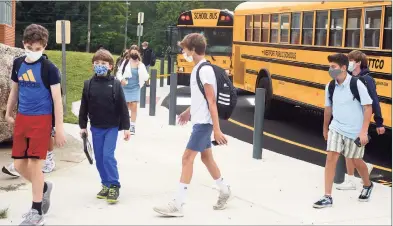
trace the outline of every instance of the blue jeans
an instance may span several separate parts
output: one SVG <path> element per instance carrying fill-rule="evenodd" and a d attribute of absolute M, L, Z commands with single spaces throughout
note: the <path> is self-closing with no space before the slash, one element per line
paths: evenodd
<path fill-rule="evenodd" d="M 110 185 L 115 185 L 120 187 L 119 179 L 119 175 L 117 165 L 117 161 L 115 158 L 115 152 L 118 134 L 118 127 L 105 129 L 91 127 L 93 142 L 94 153 L 96 162 L 96 166 L 98 170 L 101 179 L 101 183 L 106 186 L 110 188 Z"/>

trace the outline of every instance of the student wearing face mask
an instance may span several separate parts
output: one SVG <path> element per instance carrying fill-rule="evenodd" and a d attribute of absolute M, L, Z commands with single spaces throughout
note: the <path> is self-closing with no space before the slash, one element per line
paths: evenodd
<path fill-rule="evenodd" d="M 379 135 L 385 134 L 385 129 L 383 125 L 383 120 L 380 107 L 378 95 L 376 89 L 376 85 L 374 79 L 370 76 L 370 72 L 368 68 L 368 62 L 367 58 L 365 54 L 358 50 L 354 50 L 348 54 L 349 62 L 348 71 L 353 75 L 351 76 L 357 77 L 365 84 L 369 94 L 373 101 L 372 106 L 373 111 L 374 115 L 374 120 L 376 124 L 376 130 Z M 346 158 L 347 175 L 344 182 L 336 187 L 339 190 L 356 190 L 356 185 L 354 181 L 354 177 L 355 167 L 352 159 Z M 369 174 L 370 174 L 373 168 L 372 164 L 363 163 L 367 165 Z"/>
<path fill-rule="evenodd" d="M 323 135 L 327 143 L 327 155 L 325 169 L 325 195 L 318 201 L 314 203 L 313 208 L 322 208 L 333 206 L 332 189 L 337 161 L 341 153 L 347 158 L 351 159 L 364 182 L 363 188 L 357 200 L 364 203 L 369 200 L 373 188 L 373 184 L 370 180 L 367 167 L 362 159 L 364 155 L 365 146 L 368 142 L 368 130 L 372 114 L 372 100 L 368 93 L 365 85 L 357 79 L 353 79 L 351 75 L 347 73 L 349 61 L 347 56 L 341 53 L 328 56 L 328 60 L 330 65 L 329 74 L 333 80 L 326 85 L 325 94 L 325 105 L 324 116 Z M 354 98 L 350 88 L 351 83 L 355 83 L 360 97 L 360 101 Z M 329 85 L 334 84 L 334 93 L 330 96 Z M 360 141 L 360 147 L 354 143 L 358 137 Z"/>
<path fill-rule="evenodd" d="M 44 180 L 42 169 L 42 161 L 46 159 L 50 141 L 52 128 L 54 124 L 53 117 L 55 117 L 56 132 L 55 137 L 56 144 L 61 147 L 65 144 L 65 138 L 63 124 L 63 109 L 61 96 L 60 79 L 60 75 L 56 66 L 43 56 L 43 52 L 46 48 L 49 36 L 48 30 L 41 25 L 33 24 L 27 27 L 24 31 L 23 38 L 23 44 L 27 55 L 14 60 L 11 78 L 11 91 L 8 100 L 5 118 L 8 123 L 14 126 L 13 139 L 12 156 L 15 168 L 18 173 L 32 184 L 32 207 L 28 213 L 24 215 L 24 219 L 21 225 L 40 225 L 44 224 L 44 216 L 49 210 L 51 202 L 51 195 L 53 184 Z M 15 120 L 12 116 L 12 112 L 17 104 L 17 114 Z M 44 64 L 46 69 L 43 70 Z"/>
<path fill-rule="evenodd" d="M 130 137 L 129 126 L 129 114 L 120 82 L 115 79 L 111 74 L 114 62 L 113 58 L 109 51 L 100 48 L 95 54 L 92 61 L 95 74 L 91 79 L 87 80 L 84 84 L 79 115 L 79 123 L 81 136 L 88 133 L 87 128 L 88 116 L 90 120 L 94 153 L 96 164 L 101 180 L 102 188 L 96 197 L 99 199 L 106 199 L 108 203 L 115 203 L 118 201 L 120 185 L 119 176 L 115 154 L 116 144 L 118 135 L 118 131 L 124 131 L 124 140 L 128 141 Z"/>
<path fill-rule="evenodd" d="M 133 136 L 136 132 L 136 125 L 137 111 L 138 103 L 140 99 L 140 89 L 145 83 L 149 77 L 147 70 L 145 66 L 141 61 L 141 57 L 139 51 L 138 45 L 132 45 L 129 50 L 128 55 L 125 60 L 120 67 L 116 75 L 117 79 L 121 82 L 125 96 L 126 101 L 129 109 L 131 113 L 130 131 Z"/>

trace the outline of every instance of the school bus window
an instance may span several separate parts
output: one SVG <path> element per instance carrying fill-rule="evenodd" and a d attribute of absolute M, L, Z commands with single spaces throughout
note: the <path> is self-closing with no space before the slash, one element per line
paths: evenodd
<path fill-rule="evenodd" d="M 362 12 L 361 9 L 356 9 L 352 10 L 348 9 L 347 12 L 347 21 L 345 39 L 345 47 L 359 48 L 360 46 L 360 30 L 361 16 Z"/>
<path fill-rule="evenodd" d="M 246 40 L 244 41 L 252 41 L 252 17 L 253 16 L 249 15 L 247 16 L 246 17 Z"/>
<path fill-rule="evenodd" d="M 280 42 L 283 43 L 288 43 L 289 41 L 289 14 L 281 14 L 280 17 Z"/>
<path fill-rule="evenodd" d="M 326 46 L 327 35 L 328 21 L 328 11 L 317 11 L 316 14 L 316 24 L 315 45 L 324 46 Z"/>
<path fill-rule="evenodd" d="M 299 13 L 292 13 L 291 18 L 291 44 L 300 44 L 300 18 L 301 14 Z"/>
<path fill-rule="evenodd" d="M 392 49 L 392 7 L 386 7 L 385 11 L 384 28 L 383 45 L 383 49 Z"/>
<path fill-rule="evenodd" d="M 259 15 L 254 15 L 253 18 L 253 41 L 256 42 L 260 42 L 260 34 L 261 30 L 260 32 L 261 24 L 261 16 Z"/>
<path fill-rule="evenodd" d="M 313 33 L 314 12 L 304 12 L 303 15 L 303 26 L 302 33 L 303 31 L 302 40 L 302 44 L 307 45 L 312 45 Z"/>
<path fill-rule="evenodd" d="M 262 40 L 260 41 L 264 42 L 268 42 L 269 32 L 270 25 L 269 24 L 269 15 L 262 15 Z"/>
<path fill-rule="evenodd" d="M 278 38 L 279 22 L 279 18 L 278 14 L 275 14 L 271 15 L 271 27 L 270 42 L 273 43 L 278 43 Z"/>
<path fill-rule="evenodd" d="M 341 47 L 342 45 L 343 25 L 344 11 L 342 10 L 337 10 L 335 11 L 331 11 L 330 29 L 329 40 L 329 46 Z"/>
<path fill-rule="evenodd" d="M 374 8 L 366 8 L 365 11 L 365 24 L 364 29 L 365 27 L 364 38 L 364 47 L 372 48 L 379 47 L 380 35 L 381 15 L 381 11 L 382 13 L 381 7 L 376 7 Z"/>

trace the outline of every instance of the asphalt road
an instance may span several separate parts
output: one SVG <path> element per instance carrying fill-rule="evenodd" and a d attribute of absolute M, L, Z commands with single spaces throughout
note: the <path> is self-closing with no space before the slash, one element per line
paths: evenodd
<path fill-rule="evenodd" d="M 264 135 L 264 148 L 272 151 L 304 161 L 322 166 L 325 164 L 326 155 L 322 153 L 288 143 L 285 139 L 321 150 L 326 150 L 326 143 L 322 135 L 322 130 L 323 116 L 314 112 L 308 111 L 304 109 L 285 104 L 282 104 L 278 113 L 274 120 L 264 120 L 264 131 L 277 136 L 281 138 L 277 139 Z M 364 159 L 366 162 L 386 168 L 391 169 L 392 163 L 392 146 L 391 131 L 386 134 L 379 136 L 374 133 L 371 134 L 372 138 L 371 142 L 366 146 L 366 151 Z M 254 95 L 243 94 L 239 96 L 237 107 L 230 118 L 245 125 L 253 127 L 254 121 Z M 249 129 L 235 123 L 221 120 L 220 124 L 224 133 L 246 142 L 253 143 L 253 132 Z M 182 87 L 177 90 L 178 101 L 177 110 L 178 114 L 185 110 L 189 105 L 190 91 L 188 87 Z M 381 183 L 384 181 L 391 184 L 392 178 L 391 172 L 382 169 L 374 168 L 371 174 L 371 178 L 375 181 Z M 169 108 L 169 97 L 166 97 L 163 101 L 162 106 Z"/>

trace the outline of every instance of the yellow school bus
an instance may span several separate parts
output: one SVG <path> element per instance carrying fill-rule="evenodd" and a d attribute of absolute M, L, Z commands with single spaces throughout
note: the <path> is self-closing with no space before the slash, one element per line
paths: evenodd
<path fill-rule="evenodd" d="M 175 29 L 171 28 L 171 41 L 170 45 L 172 50 L 172 54 L 176 54 L 177 64 L 178 84 L 181 85 L 189 86 L 190 76 L 194 64 L 186 61 L 183 56 L 181 50 L 177 45 L 178 41 L 183 39 L 187 34 L 194 33 L 203 33 L 207 40 L 206 59 L 212 63 L 217 65 L 225 69 L 229 75 L 231 64 L 233 32 L 233 12 L 227 10 L 213 9 L 192 9 L 194 10 L 187 11 L 180 14 Z"/>
<path fill-rule="evenodd" d="M 258 88 L 266 88 L 266 116 L 272 115 L 276 101 L 283 101 L 306 107 L 322 110 L 324 106 L 325 86 L 331 79 L 328 73 L 328 55 L 336 53 L 348 53 L 353 50 L 357 49 L 365 53 L 368 57 L 368 65 L 371 72 L 371 76 L 375 79 L 385 126 L 391 129 L 392 101 L 392 1 L 348 2 L 323 2 L 248 2 L 240 4 L 234 11 L 233 68 L 233 78 L 235 87 L 253 92 Z"/>

